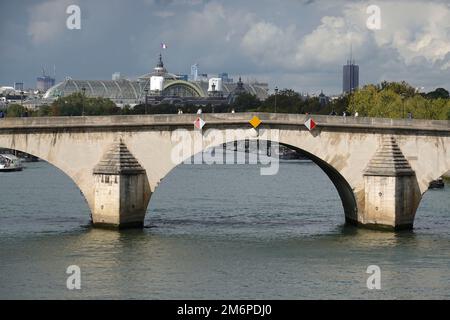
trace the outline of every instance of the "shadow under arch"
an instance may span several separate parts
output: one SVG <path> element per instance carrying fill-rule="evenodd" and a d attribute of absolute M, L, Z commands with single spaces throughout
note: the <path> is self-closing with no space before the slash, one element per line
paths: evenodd
<path fill-rule="evenodd" d="M 309 159 L 319 167 L 329 178 L 335 187 L 341 200 L 345 216 L 345 222 L 353 225 L 357 225 L 357 212 L 358 210 L 356 198 L 352 188 L 346 179 L 340 174 L 338 170 L 324 160 L 313 154 L 305 150 L 288 143 L 272 140 L 260 139 L 256 140 L 244 139 L 240 139 L 232 141 L 225 141 L 227 145 L 234 143 L 241 146 L 245 145 L 246 141 L 260 142 L 270 143 L 271 145 L 278 144 L 295 151 Z M 203 147 L 201 151 L 190 155 L 166 174 L 168 174 L 180 165 L 195 158 L 199 153 L 203 153 L 210 149 L 215 149 L 222 148 L 224 143 L 220 143 L 212 146 Z M 244 151 L 243 149 L 238 151 Z"/>
<path fill-rule="evenodd" d="M 449 183 L 450 183 L 450 175 L 446 178 L 443 177 L 448 173 L 449 175 L 450 173 L 450 168 L 449 168 L 441 172 L 434 178 L 429 178 L 428 184 L 431 184 L 431 182 L 437 179 L 442 178 L 443 178 L 448 181 L 444 181 L 445 185 L 446 188 Z M 420 198 L 418 203 L 417 204 L 417 211 L 422 205 L 422 203 L 424 199 L 429 192 L 433 190 L 433 188 L 428 187 L 425 191 L 420 193 Z M 417 185 L 417 189 L 420 190 L 420 189 Z"/>
<path fill-rule="evenodd" d="M 48 164 L 62 173 L 68 178 L 81 194 L 84 201 L 86 205 L 89 210 L 89 217 L 92 222 L 92 211 L 87 200 L 86 196 L 83 191 L 79 186 L 78 184 L 69 173 L 60 166 L 59 166 L 45 157 L 44 156 L 31 153 L 27 150 L 24 150 L 20 148 L 14 147 L 13 148 L 0 145 L 0 149 L 9 150 L 15 153 L 16 151 L 25 154 L 38 158 L 40 161 L 44 161 Z M 26 167 L 25 165 L 25 169 L 26 171 Z"/>
<path fill-rule="evenodd" d="M 296 151 L 309 159 L 322 169 L 332 182 L 336 189 L 338 193 L 342 203 L 344 209 L 345 217 L 346 222 L 352 224 L 356 224 L 357 218 L 357 204 L 355 196 L 352 188 L 345 178 L 332 166 L 328 163 L 315 155 L 297 147 L 284 143 L 279 142 L 279 144 Z"/>

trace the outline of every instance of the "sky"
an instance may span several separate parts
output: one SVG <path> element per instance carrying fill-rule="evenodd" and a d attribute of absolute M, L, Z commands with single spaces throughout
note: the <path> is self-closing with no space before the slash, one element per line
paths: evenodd
<path fill-rule="evenodd" d="M 406 81 L 423 91 L 431 91 L 438 87 L 450 88 L 450 1 L 394 0 L 368 1 L 317 0 L 88 0 L 0 0 L 0 87 L 22 81 L 27 88 L 35 86 L 37 76 L 41 76 L 43 67 L 49 75 L 53 75 L 55 66 L 57 82 L 68 76 L 74 79 L 111 79 L 112 73 L 117 72 L 130 79 L 149 72 L 154 67 L 161 51 L 166 68 L 173 73 L 189 74 L 191 64 L 198 63 L 200 72 L 210 75 L 227 72 L 235 78 L 242 76 L 243 81 L 254 80 L 269 82 L 270 88 L 291 88 L 300 92 L 338 94 L 342 92 L 342 66 L 349 58 L 350 52 L 360 68 L 360 85 L 390 81 Z M 80 29 L 67 29 L 67 21 L 71 15 L 65 12 L 70 4 L 80 7 Z M 380 28 L 368 28 L 368 20 L 373 19 L 373 11 L 366 12 L 370 4 L 379 7 Z M 161 49 L 161 43 L 167 44 L 167 49 Z"/>

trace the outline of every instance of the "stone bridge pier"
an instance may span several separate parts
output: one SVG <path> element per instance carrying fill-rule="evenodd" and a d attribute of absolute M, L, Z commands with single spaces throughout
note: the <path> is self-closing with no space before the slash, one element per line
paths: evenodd
<path fill-rule="evenodd" d="M 93 169 L 94 183 L 94 205 L 91 213 L 93 226 L 102 227 L 112 227 L 122 228 L 143 227 L 146 210 L 151 196 L 151 192 L 146 172 L 130 152 L 124 143 L 121 141 L 113 144 L 97 166 Z"/>
<path fill-rule="evenodd" d="M 420 203 L 421 195 L 417 180 L 416 175 L 397 144 L 395 138 L 391 136 L 382 137 L 381 145 L 363 173 L 364 177 L 364 203 L 359 203 L 359 213 L 357 223 L 368 227 L 372 226 L 397 230 L 404 229 L 412 229 L 416 211 Z"/>

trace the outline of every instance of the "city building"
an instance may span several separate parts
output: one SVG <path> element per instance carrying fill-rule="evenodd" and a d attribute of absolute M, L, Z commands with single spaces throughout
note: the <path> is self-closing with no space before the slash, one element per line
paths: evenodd
<path fill-rule="evenodd" d="M 343 92 L 344 94 L 352 92 L 357 89 L 358 89 L 359 85 L 359 66 L 355 64 L 355 60 L 349 59 L 351 60 L 348 60 L 346 65 L 343 66 Z"/>
<path fill-rule="evenodd" d="M 44 98 L 47 102 L 55 99 L 59 97 L 69 95 L 76 92 L 84 92 L 87 97 L 100 97 L 110 99 L 120 107 L 127 105 L 133 106 L 145 103 L 159 103 L 163 100 L 181 100 L 196 104 L 203 104 L 207 99 L 222 100 L 223 103 L 231 102 L 236 94 L 236 90 L 250 93 L 256 95 L 260 100 L 264 100 L 268 97 L 268 92 L 265 86 L 248 83 L 225 83 L 220 77 L 216 78 L 211 78 L 199 77 L 197 64 L 191 70 L 198 80 L 194 80 L 186 81 L 186 77 L 178 75 L 168 72 L 164 65 L 161 54 L 159 57 L 157 64 L 151 72 L 143 75 L 134 80 L 121 79 L 117 80 L 76 80 L 69 78 L 51 88 L 45 93 Z"/>
<path fill-rule="evenodd" d="M 189 81 L 189 76 L 186 74 L 176 74 L 179 79 L 185 81 Z"/>
<path fill-rule="evenodd" d="M 120 72 L 116 72 L 112 74 L 112 80 L 120 80 L 121 78 L 121 74 Z"/>
<path fill-rule="evenodd" d="M 197 63 L 191 66 L 191 80 L 193 81 L 197 81 L 198 79 L 198 65 Z"/>
<path fill-rule="evenodd" d="M 318 97 L 319 99 L 319 104 L 322 106 L 324 106 L 329 103 L 330 99 L 330 98 L 326 96 L 323 92 L 322 90 Z"/>
<path fill-rule="evenodd" d="M 15 82 L 14 85 L 14 89 L 17 91 L 24 91 L 24 83 L 22 82 Z"/>
<path fill-rule="evenodd" d="M 223 83 L 233 83 L 233 78 L 229 78 L 229 77 L 228 73 L 223 72 L 218 75 L 219 78 L 221 78 Z"/>
<path fill-rule="evenodd" d="M 49 76 L 44 73 L 43 76 L 39 77 L 37 77 L 37 82 L 36 89 L 42 92 L 46 92 L 49 89 L 55 85 L 55 78 L 53 78 Z"/>

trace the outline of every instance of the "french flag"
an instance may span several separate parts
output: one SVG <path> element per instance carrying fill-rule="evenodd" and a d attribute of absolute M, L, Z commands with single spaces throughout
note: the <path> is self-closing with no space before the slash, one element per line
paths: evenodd
<path fill-rule="evenodd" d="M 167 49 L 167 45 L 165 43 L 161 43 L 161 48 L 163 49 Z"/>

